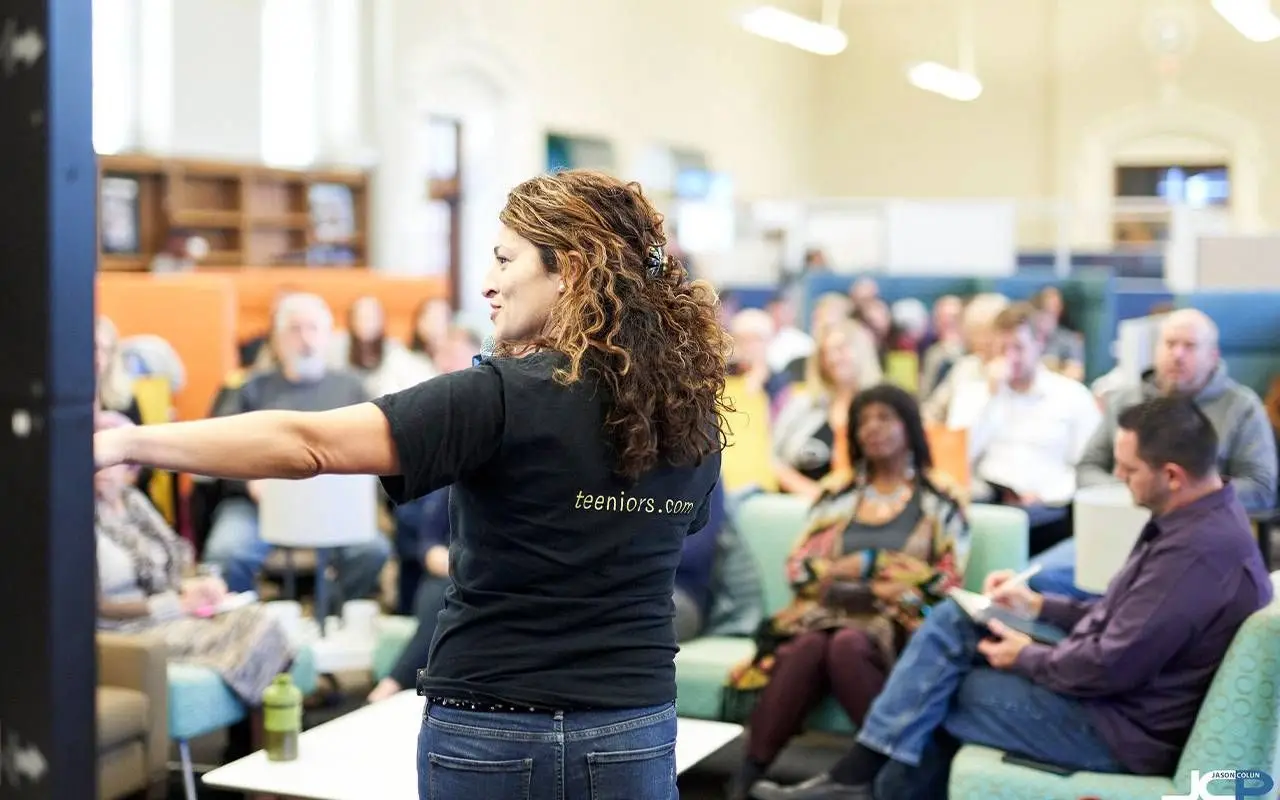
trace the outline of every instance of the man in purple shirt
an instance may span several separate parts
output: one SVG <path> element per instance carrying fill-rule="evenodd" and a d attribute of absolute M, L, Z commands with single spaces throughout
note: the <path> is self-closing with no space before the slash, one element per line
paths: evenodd
<path fill-rule="evenodd" d="M 1190 399 L 1161 396 L 1122 412 L 1115 441 L 1115 473 L 1152 516 L 1126 562 L 1100 599 L 1083 601 L 1040 595 L 1010 580 L 1008 571 L 989 575 L 984 588 L 998 603 L 1070 632 L 1058 645 L 1040 644 L 994 620 L 981 630 L 952 600 L 937 606 L 911 640 L 866 719 L 855 748 L 830 772 L 788 789 L 766 782 L 754 786 L 751 797 L 835 800 L 870 799 L 887 800 L 909 797 L 945 797 L 950 760 L 962 742 L 986 745 L 1071 771 L 1171 775 L 1215 672 L 1241 623 L 1272 599 L 1271 585 L 1241 503 L 1216 470 L 1217 440 L 1212 424 Z"/>

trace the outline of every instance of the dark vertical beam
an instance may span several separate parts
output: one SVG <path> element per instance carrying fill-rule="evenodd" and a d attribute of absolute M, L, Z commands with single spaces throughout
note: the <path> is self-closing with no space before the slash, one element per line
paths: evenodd
<path fill-rule="evenodd" d="M 0 797 L 27 800 L 79 800 L 96 797 L 97 765 L 94 716 L 96 672 L 94 640 L 96 579 L 92 505 L 93 329 L 96 244 L 96 165 L 92 145 L 90 0 L 3 0 L 0 4 L 0 274 L 0 316 L 6 332 L 0 350 L 0 498 L 6 521 L 0 540 Z"/>

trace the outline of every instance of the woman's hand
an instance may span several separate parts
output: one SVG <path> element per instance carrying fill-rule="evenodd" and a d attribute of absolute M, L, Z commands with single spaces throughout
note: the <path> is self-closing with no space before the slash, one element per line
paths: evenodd
<path fill-rule="evenodd" d="M 219 578 L 203 576 L 190 579 L 183 584 L 181 594 L 182 604 L 185 611 L 192 614 L 215 608 L 226 598 L 228 591 L 226 584 Z"/>
<path fill-rule="evenodd" d="M 129 427 L 119 427 L 99 431 L 94 434 L 94 451 L 95 469 L 98 470 L 119 465 L 126 464 L 131 435 L 134 429 Z"/>

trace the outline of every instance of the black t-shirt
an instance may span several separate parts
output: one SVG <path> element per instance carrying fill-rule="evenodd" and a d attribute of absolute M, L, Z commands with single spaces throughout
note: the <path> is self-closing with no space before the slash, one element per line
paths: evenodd
<path fill-rule="evenodd" d="M 403 475 L 382 479 L 389 494 L 400 502 L 452 483 L 450 565 L 452 579 L 419 690 L 429 696 L 490 701 L 552 709 L 633 708 L 670 702 L 675 699 L 673 581 L 686 535 L 702 528 L 721 463 L 718 452 L 695 466 L 657 468 L 632 485 L 614 476 L 612 452 L 604 432 L 603 391 L 586 379 L 568 387 L 554 382 L 553 371 L 564 361 L 558 354 L 537 354 L 521 359 L 493 359 L 467 370 L 446 374 L 375 402 L 389 420 Z"/>

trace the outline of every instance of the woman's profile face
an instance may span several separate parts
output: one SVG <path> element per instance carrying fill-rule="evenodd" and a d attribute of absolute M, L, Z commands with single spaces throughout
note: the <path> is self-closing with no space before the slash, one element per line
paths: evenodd
<path fill-rule="evenodd" d="M 859 446 L 864 457 L 873 461 L 883 461 L 901 456 L 907 447 L 905 429 L 902 421 L 894 409 L 883 403 L 869 403 L 859 414 L 856 434 Z"/>
<path fill-rule="evenodd" d="M 485 278 L 483 293 L 491 306 L 490 318 L 495 327 L 494 335 L 501 342 L 528 342 L 537 338 L 543 331 L 552 308 L 561 291 L 561 276 L 548 272 L 543 266 L 538 248 L 504 225 L 499 231 L 497 244 L 494 249 L 494 263 Z"/>

